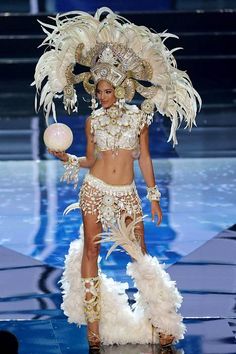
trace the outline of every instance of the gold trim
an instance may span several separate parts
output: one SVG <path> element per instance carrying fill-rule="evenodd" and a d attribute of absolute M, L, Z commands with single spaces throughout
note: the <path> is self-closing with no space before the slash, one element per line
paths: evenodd
<path fill-rule="evenodd" d="M 133 98 L 135 94 L 135 80 L 131 79 L 132 78 L 127 78 L 124 82 L 123 84 L 125 89 L 126 95 L 125 93 L 125 97 L 128 102 L 132 101 Z"/>
<path fill-rule="evenodd" d="M 80 63 L 80 60 L 82 55 L 82 51 L 84 47 L 84 45 L 85 44 L 81 43 L 77 46 L 75 53 L 75 59 L 77 63 Z"/>
<path fill-rule="evenodd" d="M 152 86 L 146 87 L 141 84 L 140 83 L 136 81 L 136 91 L 144 97 L 148 99 L 150 99 L 154 97 L 157 93 L 158 89 L 158 87 Z"/>
<path fill-rule="evenodd" d="M 68 84 L 71 85 L 69 84 L 74 84 L 76 83 L 75 78 L 75 76 L 73 72 L 74 66 L 74 64 L 72 63 L 68 65 L 65 71 L 65 76 Z"/>

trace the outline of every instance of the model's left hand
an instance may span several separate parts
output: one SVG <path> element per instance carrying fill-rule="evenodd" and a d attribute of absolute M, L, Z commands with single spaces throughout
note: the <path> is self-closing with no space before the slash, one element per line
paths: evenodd
<path fill-rule="evenodd" d="M 162 210 L 160 206 L 158 201 L 152 201 L 151 204 L 151 211 L 152 219 L 153 223 L 155 220 L 155 216 L 156 214 L 158 218 L 157 225 L 158 227 L 161 224 L 162 220 Z"/>

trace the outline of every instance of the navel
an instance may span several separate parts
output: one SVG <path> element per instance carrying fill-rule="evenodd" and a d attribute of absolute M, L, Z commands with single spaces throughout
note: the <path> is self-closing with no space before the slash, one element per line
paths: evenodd
<path fill-rule="evenodd" d="M 116 169 L 112 169 L 114 170 L 111 172 L 116 173 Z"/>

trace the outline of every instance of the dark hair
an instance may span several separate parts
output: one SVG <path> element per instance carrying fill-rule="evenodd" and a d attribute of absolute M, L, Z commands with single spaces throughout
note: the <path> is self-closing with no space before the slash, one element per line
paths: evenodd
<path fill-rule="evenodd" d="M 18 346 L 19 348 L 17 337 L 12 333 L 8 331 L 4 330 L 0 330 L 0 352 L 6 354 L 18 354 Z"/>

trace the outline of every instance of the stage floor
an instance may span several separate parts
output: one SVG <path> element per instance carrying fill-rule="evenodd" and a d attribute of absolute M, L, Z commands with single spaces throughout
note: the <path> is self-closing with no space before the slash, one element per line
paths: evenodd
<path fill-rule="evenodd" d="M 236 221 L 236 158 L 167 158 L 153 160 L 157 182 L 162 193 L 161 203 L 164 213 L 163 224 L 158 228 L 151 220 L 148 200 L 145 197 L 145 185 L 137 165 L 135 167 L 137 188 L 142 201 L 145 218 L 145 235 L 148 251 L 164 263 L 175 280 L 184 298 L 182 311 L 188 331 L 184 339 L 176 347 L 177 354 L 236 354 L 235 340 L 236 318 L 235 308 L 236 278 L 236 230 L 234 225 Z M 65 353 L 87 353 L 85 329 L 69 324 L 60 309 L 61 295 L 58 283 L 62 271 L 64 259 L 71 241 L 77 238 L 81 220 L 80 211 L 74 211 L 63 217 L 63 210 L 70 204 L 77 201 L 78 191 L 73 190 L 73 186 L 59 183 L 63 168 L 59 161 L 52 160 L 26 161 L 0 161 L 0 172 L 1 199 L 0 208 L 0 257 L 1 261 L 0 284 L 0 329 L 7 329 L 16 334 L 20 343 L 20 354 Z M 131 281 L 126 275 L 125 268 L 129 258 L 123 253 L 115 252 L 105 261 L 105 255 L 110 245 L 103 245 L 101 252 L 101 266 L 104 272 L 117 280 L 130 282 L 130 298 L 135 290 Z M 148 346 L 116 346 L 104 348 L 104 353 L 141 354 L 158 353 L 158 349 Z M 80 184 L 87 170 L 82 170 L 80 174 Z"/>

